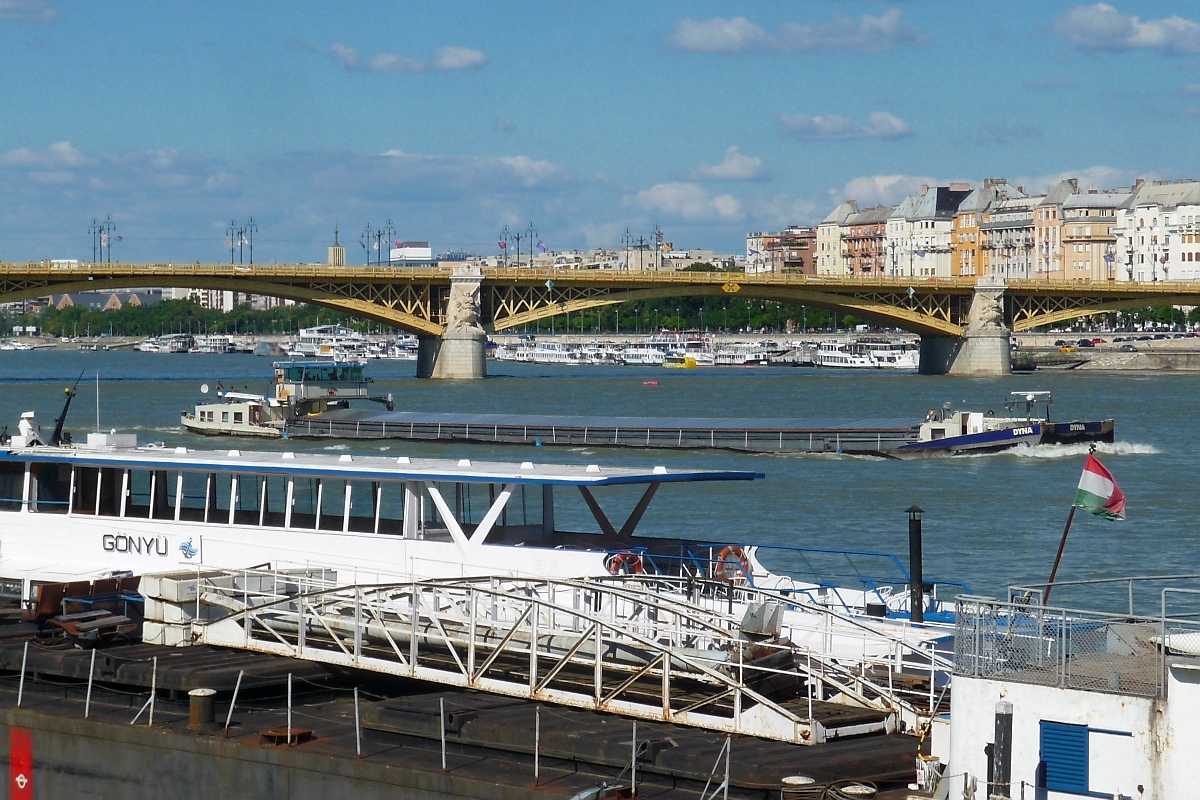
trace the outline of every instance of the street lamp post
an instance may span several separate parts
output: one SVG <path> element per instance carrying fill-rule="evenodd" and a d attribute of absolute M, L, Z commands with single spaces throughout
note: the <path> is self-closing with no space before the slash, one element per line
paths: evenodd
<path fill-rule="evenodd" d="M 231 220 L 227 228 L 226 234 L 227 236 L 226 242 L 229 244 L 231 253 L 231 265 L 235 263 L 235 252 L 237 245 L 236 238 L 240 234 L 235 221 Z"/>
<path fill-rule="evenodd" d="M 101 255 L 103 261 L 103 247 L 107 244 L 108 252 L 108 263 L 111 263 L 111 249 L 116 229 L 111 214 L 107 214 L 103 225 L 104 231 L 101 235 Z"/>
<path fill-rule="evenodd" d="M 360 243 L 364 250 L 366 255 L 366 264 L 370 266 L 370 242 L 373 237 L 373 226 L 368 222 L 365 227 L 360 239 Z"/>
<path fill-rule="evenodd" d="M 97 247 L 100 241 L 100 236 L 102 229 L 100 223 L 94 217 L 89 228 L 89 233 L 92 237 L 93 255 L 93 262 L 97 262 Z M 102 246 L 99 251 L 102 255 Z"/>
<path fill-rule="evenodd" d="M 508 246 L 510 239 L 509 227 L 507 224 L 503 226 L 501 236 L 501 248 L 503 263 L 507 268 L 508 262 Z"/>
<path fill-rule="evenodd" d="M 253 216 L 250 216 L 246 225 L 245 230 L 248 238 L 249 250 L 249 262 L 252 266 L 254 262 L 253 248 L 254 244 L 254 234 L 258 231 L 258 227 L 255 222 Z"/>
<path fill-rule="evenodd" d="M 530 268 L 534 267 L 534 244 L 537 234 L 534 224 L 531 220 L 527 230 L 528 241 L 530 246 Z"/>

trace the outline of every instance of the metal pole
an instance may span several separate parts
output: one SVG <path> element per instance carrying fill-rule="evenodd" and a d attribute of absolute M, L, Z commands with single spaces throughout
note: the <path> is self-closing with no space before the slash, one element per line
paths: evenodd
<path fill-rule="evenodd" d="M 27 659 L 29 643 L 27 640 L 24 644 L 21 670 L 17 702 L 17 706 L 19 709 L 22 705 Z"/>
<path fill-rule="evenodd" d="M 534 757 L 535 787 L 539 785 L 540 779 L 540 705 L 535 706 L 535 748 Z"/>
<path fill-rule="evenodd" d="M 440 716 L 440 722 L 441 765 L 443 772 L 447 772 L 446 743 L 445 730 L 445 719 L 444 696 L 439 698 Z"/>
<path fill-rule="evenodd" d="M 636 771 L 637 751 L 637 721 L 634 719 L 632 733 L 632 749 L 631 772 L 631 795 L 636 797 L 636 781 L 637 775 Z"/>
<path fill-rule="evenodd" d="M 358 687 L 354 687 L 354 700 L 355 722 L 356 744 L 356 753 L 358 758 L 362 759 L 362 749 L 361 730 Z"/>
<path fill-rule="evenodd" d="M 231 722 L 233 712 L 244 673 L 244 670 L 239 670 L 239 674 L 236 681 L 229 709 L 227 715 L 227 719 L 224 728 L 224 736 L 228 739 L 228 733 Z"/>
<path fill-rule="evenodd" d="M 87 692 L 85 702 L 85 711 L 84 716 L 86 720 L 90 715 L 90 703 L 93 685 L 96 649 L 92 648 L 91 654 Z"/>
<path fill-rule="evenodd" d="M 1076 508 L 1072 506 L 1069 513 L 1052 568 L 1052 569 L 1042 600 L 1043 607 L 1047 605 L 1064 550 L 1070 528 L 1072 523 Z"/>
<path fill-rule="evenodd" d="M 729 794 L 729 788 L 731 781 L 730 769 L 731 761 L 732 736 L 727 734 L 725 772 L 724 791 L 723 796 L 724 800 L 728 800 Z"/>
<path fill-rule="evenodd" d="M 910 580 L 910 619 L 913 624 L 923 624 L 923 607 L 924 603 L 923 590 L 922 518 L 922 511 L 915 505 L 908 509 L 909 519 L 909 558 Z"/>
<path fill-rule="evenodd" d="M 1013 709 L 1012 702 L 1001 701 L 996 704 L 993 752 L 993 766 L 989 791 L 990 796 L 1010 798 Z"/>
<path fill-rule="evenodd" d="M 154 656 L 152 666 L 152 681 L 150 703 L 148 722 L 149 727 L 153 727 L 153 721 L 155 708 L 156 690 L 157 666 L 157 657 Z"/>
<path fill-rule="evenodd" d="M 288 747 L 291 745 L 292 737 L 292 675 L 289 671 L 287 685 L 287 728 L 286 732 L 287 736 L 286 742 Z"/>

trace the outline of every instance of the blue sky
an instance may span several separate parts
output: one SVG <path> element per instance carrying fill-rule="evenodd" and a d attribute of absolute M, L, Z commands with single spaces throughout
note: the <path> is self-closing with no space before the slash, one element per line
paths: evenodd
<path fill-rule="evenodd" d="M 618 245 L 625 230 L 648 236 L 656 223 L 676 246 L 742 251 L 745 232 L 819 221 L 842 198 L 891 203 L 924 182 L 1003 176 L 1038 190 L 1069 174 L 1098 189 L 1128 184 L 1136 177 L 1200 177 L 1200 5 L 1172 1 L 1103 3 L 798 0 L 747 2 L 490 2 L 90 3 L 61 0 L 0 0 L 0 260 L 91 257 L 90 220 L 111 213 L 123 240 L 113 250 L 119 260 L 219 261 L 228 257 L 224 229 L 253 215 L 259 228 L 255 261 L 320 261 L 337 223 L 352 262 L 361 263 L 360 231 L 391 219 L 402 239 L 430 239 L 434 248 L 493 253 L 500 228 L 535 225 L 541 239 L 554 249 Z"/>

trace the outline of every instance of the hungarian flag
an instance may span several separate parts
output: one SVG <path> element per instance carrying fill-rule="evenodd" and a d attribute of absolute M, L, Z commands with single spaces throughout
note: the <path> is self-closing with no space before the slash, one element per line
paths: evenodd
<path fill-rule="evenodd" d="M 1111 520 L 1124 519 L 1125 496 L 1115 481 L 1112 475 L 1093 455 L 1089 453 L 1072 505 L 1095 515 Z"/>

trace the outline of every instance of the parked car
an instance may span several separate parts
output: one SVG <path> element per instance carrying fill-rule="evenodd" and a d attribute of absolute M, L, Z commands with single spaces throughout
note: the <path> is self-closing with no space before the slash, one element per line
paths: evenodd
<path fill-rule="evenodd" d="M 1078 348 L 1074 346 L 1069 345 L 1065 345 L 1059 348 L 1060 352 L 1065 353 L 1072 353 L 1076 352 Z"/>
<path fill-rule="evenodd" d="M 1107 343 L 1105 342 L 1107 341 L 1102 338 L 1095 338 L 1091 340 L 1093 345 L 1097 345 Z"/>
<path fill-rule="evenodd" d="M 1153 340 L 1165 340 L 1169 338 L 1167 334 L 1160 333 L 1153 336 Z"/>
<path fill-rule="evenodd" d="M 1119 349 L 1122 352 L 1138 352 L 1138 349 L 1135 345 L 1126 343 L 1122 345 Z"/>
<path fill-rule="evenodd" d="M 1137 341 L 1148 341 L 1152 340 L 1153 337 L 1152 337 L 1148 335 L 1144 335 L 1137 337 Z"/>
<path fill-rule="evenodd" d="M 1054 347 L 1062 347 L 1068 344 L 1065 340 L 1059 339 L 1054 342 Z"/>

